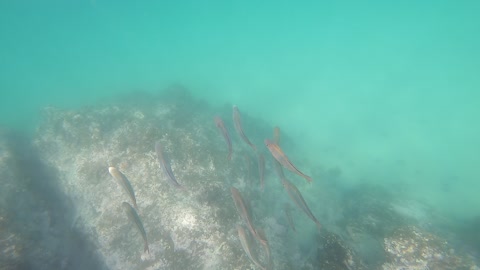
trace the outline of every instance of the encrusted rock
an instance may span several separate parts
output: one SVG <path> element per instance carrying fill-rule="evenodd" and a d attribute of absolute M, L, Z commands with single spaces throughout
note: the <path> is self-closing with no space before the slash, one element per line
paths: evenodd
<path fill-rule="evenodd" d="M 444 239 L 424 231 L 417 227 L 413 226 L 410 226 L 397 229 L 391 236 L 384 239 L 384 246 L 387 253 L 388 260 L 381 268 L 387 270 L 411 269 L 412 270 L 437 269 L 447 270 L 474 269 L 478 269 L 474 262 L 464 256 L 455 253 Z"/>

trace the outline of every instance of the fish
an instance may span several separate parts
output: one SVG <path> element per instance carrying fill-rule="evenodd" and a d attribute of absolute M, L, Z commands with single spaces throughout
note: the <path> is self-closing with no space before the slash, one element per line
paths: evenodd
<path fill-rule="evenodd" d="M 265 233 L 263 229 L 259 228 L 258 227 L 256 231 L 258 236 L 262 241 L 260 242 L 262 245 L 262 246 L 264 249 L 268 263 L 268 269 L 273 269 L 273 260 L 272 260 L 270 247 Z"/>
<path fill-rule="evenodd" d="M 273 157 L 284 167 L 300 176 L 304 178 L 309 182 L 313 181 L 312 180 L 311 176 L 306 175 L 297 169 L 291 162 L 279 146 L 279 145 L 273 142 L 268 139 L 265 139 L 264 142 L 266 146 L 269 150 Z"/>
<path fill-rule="evenodd" d="M 155 149 L 160 166 L 162 169 L 165 175 L 172 184 L 176 187 L 183 190 L 183 186 L 178 183 L 175 177 L 171 168 L 170 161 L 166 153 L 164 153 L 161 145 L 160 142 L 156 142 L 155 145 Z"/>
<path fill-rule="evenodd" d="M 260 264 L 260 263 L 257 258 L 252 252 L 251 240 L 244 228 L 240 225 L 237 225 L 237 230 L 241 244 L 244 250 L 249 258 L 255 265 L 261 269 L 266 270 L 266 268 Z"/>
<path fill-rule="evenodd" d="M 124 191 L 128 194 L 132 201 L 135 208 L 138 209 L 135 194 L 133 189 L 127 177 L 116 168 L 112 166 L 111 165 L 108 169 L 111 176 L 120 184 Z"/>
<path fill-rule="evenodd" d="M 149 248 L 146 233 L 142 222 L 136 211 L 129 203 L 123 201 L 122 205 L 129 219 L 134 223 L 141 234 L 144 241 L 144 252 L 150 253 L 149 252 Z"/>
<path fill-rule="evenodd" d="M 287 221 L 294 232 L 296 232 L 296 230 L 291 214 L 291 206 L 289 204 L 285 203 L 284 207 L 284 211 L 287 219 Z"/>
<path fill-rule="evenodd" d="M 277 144 L 278 145 L 279 145 L 280 137 L 280 128 L 277 126 L 275 126 L 273 132 L 273 142 Z"/>
<path fill-rule="evenodd" d="M 264 188 L 264 184 L 265 166 L 265 159 L 263 154 L 259 153 L 258 156 L 258 168 L 260 180 L 261 189 L 263 190 Z"/>
<path fill-rule="evenodd" d="M 250 141 L 246 136 L 244 133 L 241 122 L 241 118 L 240 113 L 237 106 L 235 104 L 233 107 L 233 118 L 234 126 L 236 131 L 245 143 L 247 143 L 255 152 L 256 150 L 256 146 L 250 142 Z"/>
<path fill-rule="evenodd" d="M 319 231 L 321 229 L 321 225 L 320 223 L 313 214 L 307 205 L 303 197 L 297 187 L 292 183 L 286 179 L 282 179 L 282 181 L 283 185 L 287 192 L 289 196 L 297 206 L 298 207 L 313 221 L 314 221 Z"/>
<path fill-rule="evenodd" d="M 232 152 L 232 145 L 230 137 L 228 131 L 225 126 L 223 121 L 219 116 L 215 116 L 214 118 L 214 122 L 215 122 L 217 128 L 219 129 L 223 136 L 225 141 L 227 144 L 229 152 L 228 157 L 227 155 L 228 160 L 231 160 Z"/>
<path fill-rule="evenodd" d="M 257 238 L 257 234 L 255 229 L 253 225 L 251 215 L 245 203 L 245 202 L 240 193 L 235 187 L 231 187 L 231 192 L 234 203 L 239 214 L 244 221 L 246 223 L 247 227 L 254 237 Z"/>

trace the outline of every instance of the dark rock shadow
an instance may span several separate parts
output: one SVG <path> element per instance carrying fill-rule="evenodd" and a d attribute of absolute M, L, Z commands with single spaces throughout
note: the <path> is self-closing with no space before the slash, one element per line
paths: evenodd
<path fill-rule="evenodd" d="M 98 257 L 95 252 L 94 243 L 90 243 L 84 235 L 74 227 L 74 210 L 70 201 L 59 188 L 59 179 L 55 171 L 43 163 L 28 136 L 14 132 L 0 132 L 0 150 L 5 158 L 0 160 L 0 264 L 0 269 L 107 269 L 105 265 Z"/>

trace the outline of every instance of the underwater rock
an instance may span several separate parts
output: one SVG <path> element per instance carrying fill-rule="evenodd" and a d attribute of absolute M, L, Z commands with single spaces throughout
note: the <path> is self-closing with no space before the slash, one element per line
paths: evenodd
<path fill-rule="evenodd" d="M 212 118 L 216 113 L 203 103 L 195 100 L 183 91 L 179 94 L 172 90 L 158 96 L 140 95 L 135 98 L 74 110 L 45 109 L 45 118 L 34 141 L 43 160 L 56 169 L 59 179 L 59 189 L 72 200 L 77 215 L 73 226 L 95 244 L 94 250 L 109 269 L 244 269 L 251 264 L 245 256 L 235 231 L 235 225 L 239 222 L 229 190 L 233 182 L 245 181 L 243 166 L 234 166 L 244 162 L 244 149 L 235 149 L 232 160 L 228 161 L 224 144 L 220 139 Z M 115 166 L 127 176 L 135 192 L 139 216 L 142 220 L 149 246 L 149 253 L 143 252 L 143 240 L 137 229 L 128 220 L 122 208 L 122 202 L 131 200 L 108 173 L 108 166 Z M 184 189 L 180 190 L 170 185 L 159 165 L 155 151 L 155 142 L 160 142 L 168 155 L 173 173 Z"/>
<path fill-rule="evenodd" d="M 438 229 L 446 225 L 446 219 L 430 207 L 417 201 L 405 199 L 388 191 L 383 188 L 376 186 L 363 185 L 347 191 L 347 199 L 343 201 L 343 218 L 338 221 L 337 225 L 342 230 L 338 230 L 349 247 L 354 250 L 363 263 L 369 269 L 471 269 L 462 267 L 476 267 L 473 260 L 453 254 L 453 246 L 442 238 L 448 235 L 445 230 Z"/>
<path fill-rule="evenodd" d="M 345 220 L 342 221 L 346 232 L 354 239 L 357 233 L 368 234 L 380 239 L 390 234 L 393 230 L 406 223 L 406 219 L 395 211 L 392 205 L 393 195 L 385 189 L 375 186 L 364 185 L 348 191 L 344 196 L 346 199 L 343 203 L 344 207 L 343 209 Z"/>
<path fill-rule="evenodd" d="M 91 243 L 78 231 L 71 227 L 72 218 L 69 200 L 57 189 L 58 179 L 52 169 L 45 165 L 36 151 L 31 145 L 29 139 L 13 132 L 0 131 L 0 138 L 0 269 L 85 269 L 105 269 L 103 264 L 92 252 Z"/>
<path fill-rule="evenodd" d="M 396 230 L 391 236 L 384 239 L 384 247 L 387 254 L 387 262 L 383 264 L 382 269 L 385 270 L 409 269 L 413 270 L 436 269 L 452 270 L 469 269 L 479 269 L 472 260 L 456 253 L 454 249 L 444 239 L 424 231 L 417 227 L 413 226 L 408 226 Z"/>
<path fill-rule="evenodd" d="M 363 264 L 359 259 L 352 249 L 348 247 L 346 243 L 337 235 L 331 232 L 324 230 L 318 238 L 318 248 L 317 255 L 316 259 L 320 268 L 318 269 L 327 269 L 338 270 L 342 269 L 349 270 L 357 270 L 366 269 Z"/>
<path fill-rule="evenodd" d="M 277 215 L 275 208 L 289 199 L 273 171 L 271 160 L 266 159 L 265 191 L 261 192 L 254 172 L 246 164 L 245 157 L 253 156 L 252 149 L 245 147 L 238 138 L 232 140 L 233 158 L 228 161 L 228 151 L 212 120 L 214 114 L 231 120 L 231 105 L 216 112 L 204 103 L 193 98 L 184 88 L 177 86 L 167 91 L 156 95 L 138 93 L 88 107 L 72 110 L 45 108 L 42 122 L 33 140 L 33 147 L 8 148 L 9 143 L 0 140 L 0 179 L 3 185 L 0 191 L 0 234 L 1 261 L 11 263 L 13 269 L 25 261 L 37 269 L 249 269 L 255 267 L 243 250 L 235 228 L 241 222 L 229 192 L 233 185 L 242 192 L 252 210 L 254 225 L 264 230 L 270 246 L 274 269 L 280 270 L 295 269 L 401 269 L 400 262 L 410 262 L 412 254 L 395 249 L 391 243 L 406 238 L 396 239 L 401 229 L 412 223 L 423 229 L 428 226 L 426 212 L 413 205 L 393 200 L 390 194 L 379 188 L 365 186 L 339 194 L 339 186 L 335 185 L 317 195 L 319 221 L 324 225 L 320 232 L 314 230 L 312 222 L 303 216 L 296 223 L 297 232 L 289 232 L 283 213 Z M 147 241 L 123 211 L 122 203 L 132 200 L 108 172 L 111 165 L 127 176 L 134 192 L 137 205 L 135 210 L 145 232 Z M 272 129 L 268 124 L 244 114 L 244 126 L 252 131 L 250 139 L 257 142 L 269 137 Z M 154 147 L 157 142 L 161 143 L 175 177 L 182 186 L 179 190 L 170 184 L 159 165 Z M 252 248 L 262 264 L 266 264 L 268 256 L 258 244 Z M 324 174 L 334 179 L 343 177 L 339 167 Z M 286 133 L 282 138 L 282 145 L 293 144 Z M 233 131 L 233 122 L 225 121 L 226 128 Z M 148 241 L 149 253 L 144 252 L 144 243 Z M 14 145 L 31 145 L 29 140 Z M 436 266 L 431 259 L 426 265 Z M 456 261 L 452 259 L 447 262 L 453 266 Z"/>

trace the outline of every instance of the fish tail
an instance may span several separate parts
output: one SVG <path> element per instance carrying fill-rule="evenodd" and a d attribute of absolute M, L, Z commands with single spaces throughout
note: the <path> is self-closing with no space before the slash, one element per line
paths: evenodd
<path fill-rule="evenodd" d="M 137 204 L 136 200 L 133 201 L 134 207 L 134 208 L 138 210 Z"/>
<path fill-rule="evenodd" d="M 148 242 L 146 241 L 145 240 L 144 247 L 144 252 L 147 252 L 149 254 L 150 253 L 149 250 Z"/>

